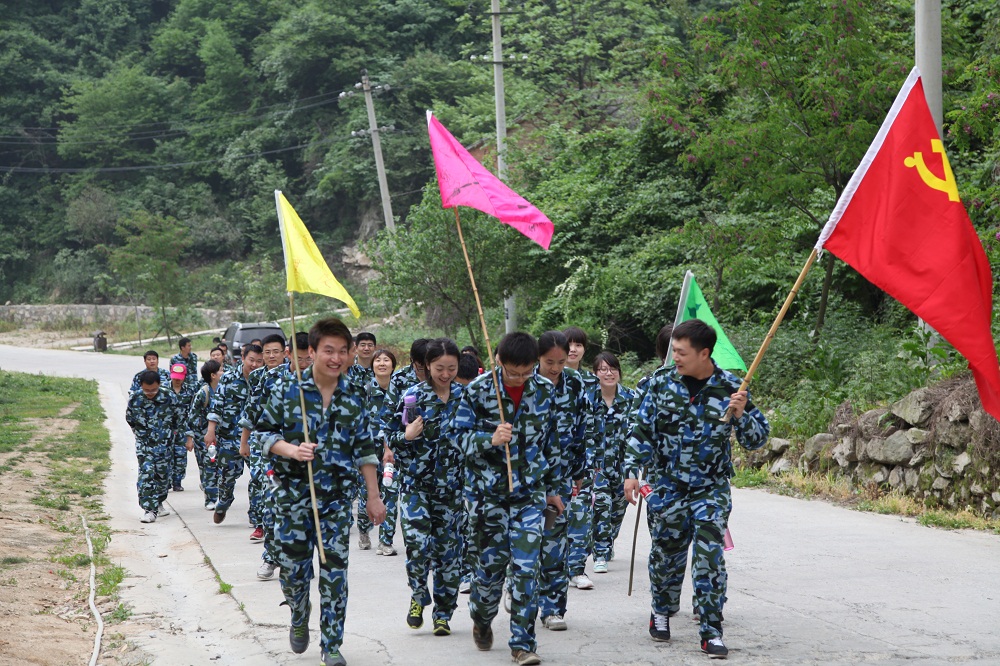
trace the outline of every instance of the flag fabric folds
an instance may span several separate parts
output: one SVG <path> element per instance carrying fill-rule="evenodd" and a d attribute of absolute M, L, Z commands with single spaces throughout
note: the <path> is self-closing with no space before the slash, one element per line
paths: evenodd
<path fill-rule="evenodd" d="M 1000 420 L 1000 367 L 991 330 L 992 308 L 992 276 L 990 266 L 977 234 L 958 195 L 957 186 L 925 97 L 918 69 L 913 68 L 868 151 L 837 204 L 816 245 L 816 250 L 828 250 L 857 270 L 864 277 L 902 303 L 946 339 L 968 360 L 984 409 Z"/>
<path fill-rule="evenodd" d="M 428 130 L 443 206 L 449 208 L 461 205 L 477 209 L 512 227 L 545 249 L 549 249 L 555 226 L 540 210 L 512 190 L 488 170 L 465 149 L 431 113 L 427 111 Z"/>
<path fill-rule="evenodd" d="M 286 268 L 287 284 L 287 291 L 301 293 L 310 292 L 330 297 L 344 302 L 356 317 L 360 317 L 360 312 L 354 300 L 334 276 L 301 219 L 281 191 L 275 189 L 275 198 Z"/>
<path fill-rule="evenodd" d="M 711 310 L 692 272 L 688 270 L 685 275 L 678 307 L 674 322 L 674 326 L 688 320 L 697 318 L 703 321 L 714 329 L 717 335 L 717 341 L 712 354 L 713 359 L 719 367 L 725 369 L 747 371 L 747 366 L 724 332 Z"/>

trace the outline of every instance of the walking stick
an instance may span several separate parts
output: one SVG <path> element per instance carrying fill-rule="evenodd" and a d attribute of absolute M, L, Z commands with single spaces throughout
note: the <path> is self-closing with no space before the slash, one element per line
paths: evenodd
<path fill-rule="evenodd" d="M 634 570 L 635 559 L 637 543 L 637 536 L 639 528 L 643 501 L 643 497 L 640 493 L 637 504 L 636 519 L 633 535 L 633 542 L 631 552 L 631 557 L 628 590 L 627 596 L 631 596 L 633 588 Z"/>
<path fill-rule="evenodd" d="M 487 354 L 491 367 L 492 376 L 496 389 L 498 401 L 499 417 L 501 423 L 505 422 L 500 385 L 497 374 L 491 345 L 480 299 L 460 223 L 458 208 L 456 205 L 453 209 L 455 213 L 456 225 L 476 302 L 479 317 L 487 348 Z M 504 443 L 505 450 L 509 492 L 513 492 L 512 468 L 509 443 Z"/>
<path fill-rule="evenodd" d="M 293 356 L 292 362 L 295 366 L 298 383 L 304 438 L 304 443 L 309 443 L 309 431 L 305 399 L 302 384 L 302 375 L 297 361 L 298 351 L 295 339 L 296 333 L 293 292 L 289 292 Z M 321 564 L 326 564 L 326 560 L 318 511 L 313 471 L 312 461 L 307 461 L 307 467 L 312 511 Z"/>

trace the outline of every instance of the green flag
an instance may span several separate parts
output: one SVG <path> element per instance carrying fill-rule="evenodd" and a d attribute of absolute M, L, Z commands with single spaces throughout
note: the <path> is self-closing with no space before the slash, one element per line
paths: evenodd
<path fill-rule="evenodd" d="M 678 308 L 674 323 L 675 326 L 689 319 L 700 319 L 712 327 L 717 332 L 717 340 L 712 356 L 718 366 L 724 369 L 748 371 L 746 365 L 727 337 L 710 309 L 706 300 L 691 271 L 688 271 L 685 276 Z"/>

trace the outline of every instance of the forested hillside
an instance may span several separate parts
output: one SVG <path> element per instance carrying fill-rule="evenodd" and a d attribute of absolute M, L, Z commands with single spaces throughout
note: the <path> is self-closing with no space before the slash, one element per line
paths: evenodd
<path fill-rule="evenodd" d="M 284 189 L 334 265 L 345 247 L 361 243 L 380 275 L 372 284 L 353 284 L 371 308 L 393 310 L 406 301 L 423 302 L 434 324 L 449 331 L 473 327 L 474 308 L 449 213 L 440 210 L 423 112 L 430 108 L 465 145 L 478 147 L 493 168 L 493 70 L 479 56 L 490 53 L 489 0 L 22 0 L 6 3 L 0 37 L 0 302 L 161 300 L 173 304 L 239 305 L 249 297 L 281 301 L 280 254 L 272 191 Z M 575 0 L 503 1 L 504 48 L 513 63 L 506 68 L 509 182 L 555 221 L 552 251 L 542 251 L 505 227 L 463 210 L 482 295 L 495 322 L 504 291 L 517 294 L 520 320 L 534 330 L 577 323 L 614 351 L 634 353 L 632 367 L 650 357 L 656 330 L 672 318 L 684 270 L 694 270 L 716 314 L 746 358 L 751 356 L 913 63 L 913 3 L 908 0 L 823 2 L 819 0 Z M 822 420 L 845 398 L 875 402 L 927 378 L 910 315 L 829 254 L 805 284 L 759 385 L 778 399 L 812 403 L 797 419 Z M 944 3 L 945 143 L 964 201 L 992 260 L 1000 253 L 997 212 L 1000 204 L 1000 10 L 992 0 L 951 0 Z M 351 133 L 368 128 L 363 98 L 353 92 L 363 69 L 384 89 L 375 99 L 382 140 L 398 233 L 371 235 L 382 225 L 371 139 Z"/>

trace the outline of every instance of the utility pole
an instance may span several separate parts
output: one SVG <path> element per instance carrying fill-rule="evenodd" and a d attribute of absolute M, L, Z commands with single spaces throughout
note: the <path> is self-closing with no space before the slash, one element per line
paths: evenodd
<path fill-rule="evenodd" d="M 939 135 L 943 138 L 942 50 L 941 35 L 941 0 L 915 0 L 915 63 L 920 72 L 926 99 Z M 922 320 L 918 318 L 919 326 L 931 335 L 928 346 L 933 347 L 939 340 L 937 332 Z M 929 363 L 934 364 L 934 357 L 928 354 Z"/>
<path fill-rule="evenodd" d="M 504 86 L 500 0 L 491 0 L 492 33 L 495 98 L 498 176 L 502 181 L 506 181 L 505 145 L 506 139 L 505 95 Z M 516 310 L 516 300 L 514 294 L 509 292 L 505 294 L 504 305 L 505 332 L 510 333 L 515 331 L 517 327 Z"/>
<path fill-rule="evenodd" d="M 380 130 L 394 130 L 394 126 L 378 127 L 376 120 L 372 94 L 373 90 L 367 74 L 367 70 L 362 70 L 362 82 L 355 84 L 355 88 L 360 88 L 364 91 L 369 127 L 368 132 L 371 136 L 375 159 L 382 206 L 386 227 L 391 232 L 395 232 L 395 227 L 380 140 Z M 391 89 L 388 85 L 375 86 L 374 90 L 381 91 L 387 91 Z M 338 97 L 342 99 L 353 95 L 353 92 L 342 92 Z M 352 132 L 352 136 L 358 136 L 366 132 Z"/>
<path fill-rule="evenodd" d="M 942 53 L 941 0 L 916 0 L 915 7 L 915 64 L 919 68 L 927 102 L 939 133 L 942 137 L 943 115 L 942 78 Z"/>

